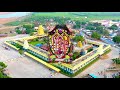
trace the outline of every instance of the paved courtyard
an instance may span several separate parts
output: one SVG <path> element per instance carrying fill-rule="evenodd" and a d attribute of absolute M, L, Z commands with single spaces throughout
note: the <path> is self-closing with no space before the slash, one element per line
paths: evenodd
<path fill-rule="evenodd" d="M 19 57 L 20 55 L 18 52 L 11 48 L 9 49 L 11 50 L 7 50 L 2 46 L 4 46 L 4 42 L 7 40 L 14 39 L 27 36 L 29 35 L 18 35 L 16 36 L 10 37 L 0 38 L 0 54 L 1 58 L 0 56 L 0 61 L 4 61 L 8 60 Z M 5 44 L 5 46 L 6 46 L 6 45 Z"/>
<path fill-rule="evenodd" d="M 30 58 L 25 56 L 26 57 L 20 57 L 14 60 L 10 60 L 5 63 L 9 66 L 6 68 L 6 69 L 10 76 L 14 78 L 67 78 L 67 77 L 59 73 L 57 73 L 54 77 L 52 72 L 53 71 L 51 71 L 46 67 L 38 62 L 37 62 Z"/>
<path fill-rule="evenodd" d="M 15 50 L 11 48 L 9 49 L 11 50 L 7 50 L 2 47 L 4 45 L 4 41 L 12 39 L 14 39 L 27 36 L 29 35 L 17 35 L 17 36 L 2 38 L 0 38 L 0 56 L 1 54 L 0 61 L 6 62 L 5 63 L 9 66 L 6 69 L 6 73 L 7 73 L 13 78 L 68 78 L 68 77 L 59 73 L 58 73 L 54 76 L 52 75 L 51 77 L 52 72 L 53 71 L 51 71 L 46 67 L 40 63 L 35 61 L 35 60 L 32 59 L 25 56 L 24 58 L 22 55 L 21 55 Z M 119 55 L 119 49 L 114 47 L 112 47 L 112 51 L 108 54 L 109 58 L 102 60 L 104 59 L 101 59 L 96 62 L 92 65 L 86 69 L 81 73 L 74 78 L 80 78 L 85 75 L 91 73 L 96 75 L 100 77 L 101 78 L 103 78 L 103 75 L 99 75 L 98 72 L 105 71 L 103 70 L 107 68 L 112 65 L 112 60 L 110 59 L 115 58 L 117 58 Z M 110 77 L 111 77 L 111 73 L 107 73 L 107 76 Z"/>
<path fill-rule="evenodd" d="M 86 69 L 81 73 L 74 78 L 80 78 L 88 74 L 94 74 L 98 76 L 100 78 L 104 78 L 103 74 L 98 75 L 100 74 L 97 72 L 102 72 L 100 71 L 104 72 L 104 70 L 112 65 L 112 60 L 110 59 L 117 58 L 118 58 L 119 54 L 119 49 L 114 47 L 112 47 L 112 51 L 108 54 L 109 58 L 102 60 L 104 59 L 100 59 L 92 65 Z M 107 77 L 110 78 L 111 78 L 111 74 L 113 73 L 108 73 L 106 72 Z"/>
<path fill-rule="evenodd" d="M 7 50 L 1 46 L 5 45 L 4 44 L 4 41 L 12 39 L 14 39 L 27 36 L 29 35 L 19 35 L 17 36 L 12 37 L 0 38 L 0 52 L 1 58 L 0 56 L 0 61 L 5 62 L 7 65 L 6 71 L 5 72 L 11 76 L 13 78 L 68 78 L 68 77 L 63 75 L 59 73 L 58 73 L 55 75 L 53 75 L 52 71 L 51 71 L 46 67 L 40 63 L 30 58 L 25 56 L 25 57 L 21 55 L 15 50 L 11 48 L 9 49 L 11 50 Z"/>

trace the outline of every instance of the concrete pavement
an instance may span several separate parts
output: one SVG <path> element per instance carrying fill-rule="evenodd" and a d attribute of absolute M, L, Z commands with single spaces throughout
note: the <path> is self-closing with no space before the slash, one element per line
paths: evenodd
<path fill-rule="evenodd" d="M 96 62 L 92 65 L 86 69 L 74 78 L 81 78 L 83 76 L 91 73 L 96 75 L 100 78 L 104 78 L 104 76 L 102 75 L 100 75 L 97 73 L 102 71 L 103 73 L 105 69 L 112 65 L 112 60 L 110 59 L 117 58 L 119 55 L 119 50 L 117 48 L 113 47 L 111 49 L 113 50 L 108 54 L 109 58 L 102 60 L 101 59 Z M 111 76 L 109 75 L 108 75 L 109 77 Z"/>

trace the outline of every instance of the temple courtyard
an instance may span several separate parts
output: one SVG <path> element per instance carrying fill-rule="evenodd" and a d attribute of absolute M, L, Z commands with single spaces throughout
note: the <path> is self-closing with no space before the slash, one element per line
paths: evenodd
<path fill-rule="evenodd" d="M 70 78 L 62 74 L 58 73 L 57 73 L 53 75 L 53 72 L 49 70 L 50 69 L 46 67 L 40 63 L 32 59 L 27 57 L 28 56 L 23 56 L 21 55 L 15 50 L 9 47 L 8 46 L 9 50 L 7 50 L 4 48 L 5 44 L 4 46 L 4 41 L 12 39 L 15 39 L 28 36 L 29 35 L 19 35 L 11 37 L 0 38 L 0 56 L 1 54 L 0 60 L 1 62 L 5 62 L 7 65 L 6 71 L 5 72 L 10 76 L 13 78 Z M 101 78 L 104 76 L 102 75 L 98 75 L 98 72 L 105 71 L 103 70 L 107 68 L 112 65 L 112 60 L 110 59 L 114 58 L 117 58 L 119 55 L 119 50 L 117 48 L 113 47 L 110 49 L 112 49 L 110 53 L 108 54 L 108 58 L 106 59 L 100 59 L 92 65 L 86 69 L 81 73 L 74 78 L 80 78 L 86 75 L 86 74 L 90 74 L 91 73 L 97 75 Z M 108 77 L 111 77 L 109 74 Z"/>
<path fill-rule="evenodd" d="M 29 35 L 18 35 L 16 36 L 10 37 L 0 38 L 0 53 L 1 57 L 0 58 L 0 62 L 4 62 L 7 66 L 5 73 L 7 73 L 10 77 L 15 78 L 68 78 L 68 77 L 59 73 L 57 73 L 55 74 L 46 67 L 40 63 L 26 56 L 23 56 L 18 53 L 20 52 L 18 52 L 12 48 L 8 47 L 10 49 L 8 50 L 7 50 L 3 47 L 7 45 L 4 45 L 4 41 L 12 39 L 15 39 L 28 36 Z"/>
<path fill-rule="evenodd" d="M 40 63 L 35 61 L 35 60 L 32 59 L 27 57 L 21 57 L 17 58 L 17 59 L 6 62 L 6 64 L 9 66 L 5 69 L 7 70 L 6 73 L 8 73 L 11 77 L 16 78 L 66 78 L 68 77 L 63 75 L 59 73 L 57 73 L 55 74 L 46 67 Z"/>

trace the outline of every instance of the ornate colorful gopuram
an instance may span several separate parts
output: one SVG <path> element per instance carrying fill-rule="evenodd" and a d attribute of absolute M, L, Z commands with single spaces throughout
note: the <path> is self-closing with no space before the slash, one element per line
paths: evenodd
<path fill-rule="evenodd" d="M 66 56 L 69 57 L 69 53 L 72 52 L 72 45 L 70 39 L 70 38 L 72 34 L 72 33 L 68 28 L 66 25 L 57 25 L 52 29 L 54 30 L 49 31 L 48 36 L 49 34 L 49 39 L 50 51 L 49 49 L 50 55 L 49 53 L 50 59 L 48 60 L 52 61 L 54 59 L 56 61 L 64 61 L 64 60 Z"/>

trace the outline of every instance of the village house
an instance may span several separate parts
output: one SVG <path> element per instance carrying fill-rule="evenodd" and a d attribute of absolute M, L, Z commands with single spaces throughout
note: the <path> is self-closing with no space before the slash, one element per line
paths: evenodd
<path fill-rule="evenodd" d="M 100 24 L 106 27 L 109 27 L 115 24 L 116 25 L 119 27 L 120 27 L 120 22 L 116 22 L 111 20 L 94 20 L 96 21 L 91 21 L 95 23 L 95 22 L 100 23 L 102 23 Z"/>

